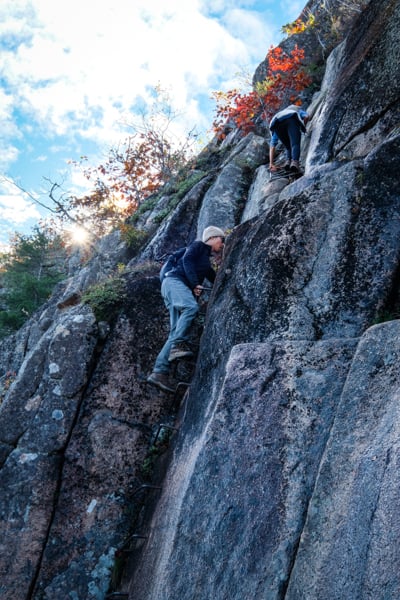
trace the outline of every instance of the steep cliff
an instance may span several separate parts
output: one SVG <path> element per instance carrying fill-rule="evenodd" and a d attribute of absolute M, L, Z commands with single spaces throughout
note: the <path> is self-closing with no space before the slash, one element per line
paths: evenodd
<path fill-rule="evenodd" d="M 175 207 L 174 190 L 167 190 L 155 208 L 141 214 L 139 224 L 150 233 L 148 243 L 133 258 L 116 233 L 102 241 L 99 256 L 60 285 L 46 306 L 14 336 L 1 342 L 0 359 L 3 387 L 0 415 L 0 574 L 0 591 L 2 600 L 87 600 L 123 597 L 138 600 L 250 599 L 331 600 L 395 600 L 400 596 L 399 509 L 399 322 L 400 197 L 397 174 L 400 163 L 400 55 L 397 26 L 400 8 L 396 0 L 371 1 L 347 20 L 348 35 L 329 55 L 324 78 L 309 107 L 312 122 L 301 153 L 306 174 L 295 182 L 268 180 L 268 138 L 257 131 L 241 139 L 235 133 L 222 144 L 212 143 L 202 155 L 195 183 Z M 197 363 L 177 366 L 181 384 L 175 396 L 154 389 L 144 381 L 169 329 L 160 293 L 157 257 L 192 240 L 210 223 L 230 231 L 214 288 L 193 332 L 200 341 Z M 111 286 L 104 315 L 81 295 L 99 281 Z M 169 215 L 158 224 L 167 207 Z"/>

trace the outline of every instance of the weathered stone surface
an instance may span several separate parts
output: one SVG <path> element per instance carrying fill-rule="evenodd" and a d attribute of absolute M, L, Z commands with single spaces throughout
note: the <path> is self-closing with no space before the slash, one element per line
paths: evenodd
<path fill-rule="evenodd" d="M 96 338 L 93 315 L 90 310 L 81 308 L 79 313 L 76 309 L 61 317 L 59 322 L 47 331 L 36 345 L 27 355 L 0 409 L 0 437 L 2 445 L 4 463 L 0 471 L 1 540 L 2 546 L 0 565 L 1 573 L 1 596 L 4 600 L 27 597 L 37 574 L 52 518 L 59 487 L 60 470 L 62 466 L 61 453 L 69 437 L 80 406 L 82 390 L 87 382 L 89 367 Z M 14 557 L 10 568 L 10 557 Z"/>
<path fill-rule="evenodd" d="M 151 370 L 152 363 L 166 336 L 168 324 L 167 312 L 163 309 L 158 277 L 134 276 L 128 279 L 128 300 L 118 321 L 110 333 L 82 400 L 81 408 L 63 456 L 63 464 L 59 474 L 59 489 L 33 595 L 34 600 L 49 600 L 72 597 L 76 600 L 103 600 L 113 578 L 118 578 L 114 552 L 123 547 L 135 521 L 143 497 L 134 495 L 135 490 L 147 480 L 141 471 L 154 430 L 169 412 L 169 396 L 146 384 L 145 377 Z"/>
<path fill-rule="evenodd" d="M 53 321 L 54 311 L 54 300 L 53 307 L 49 309 L 46 305 L 16 333 L 0 340 L 0 400 L 2 403 L 11 385 L 14 380 L 29 351 L 34 348 Z M 66 286 L 61 284 L 54 292 L 53 298 L 57 298 L 57 294 Z"/>
<path fill-rule="evenodd" d="M 59 301 L 62 301 L 74 294 L 79 294 L 90 286 L 101 281 L 104 277 L 112 274 L 117 263 L 126 263 L 131 257 L 131 252 L 121 237 L 121 232 L 117 229 L 106 236 L 97 241 L 95 245 L 96 251 L 89 262 L 87 263 L 84 255 L 82 256 L 80 251 L 77 251 L 71 258 L 70 272 L 71 276 L 67 282 L 64 295 Z"/>
<path fill-rule="evenodd" d="M 398 515 L 400 500 L 399 462 L 400 450 L 399 420 L 400 360 L 400 321 L 394 321 L 370 328 L 360 342 L 349 373 L 324 456 L 308 512 L 307 519 L 285 597 L 289 600 L 329 598 L 333 600 L 386 600 L 400 597 L 400 559 L 398 549 L 400 522 Z"/>
<path fill-rule="evenodd" d="M 396 174 L 399 160 L 397 2 L 372 0 L 352 34 L 331 57 L 322 89 L 311 101 L 310 137 L 303 139 L 302 160 L 308 152 L 305 177 L 283 188 L 267 181 L 268 146 L 263 134 L 246 136 L 234 130 L 221 145 L 216 139 L 202 158 L 209 170 L 158 228 L 159 219 L 171 209 L 171 189 L 136 223 L 151 236 L 145 249 L 133 258 L 116 231 L 99 245 L 100 253 L 82 268 L 71 262 L 71 277 L 58 286 L 54 295 L 19 333 L 0 343 L 0 395 L 4 400 L 0 413 L 1 596 L 6 600 L 103 600 L 110 585 L 119 586 L 115 550 L 125 548 L 130 535 L 145 518 L 134 490 L 149 477 L 141 469 L 157 425 L 173 417 L 178 400 L 144 383 L 168 331 L 168 317 L 161 298 L 155 258 L 197 237 L 210 222 L 233 231 L 211 296 L 197 366 L 178 423 L 182 423 L 171 469 L 163 483 L 164 492 L 155 522 L 149 527 L 148 549 L 131 589 L 134 599 L 283 598 L 290 577 L 289 593 L 304 600 L 342 598 L 350 571 L 339 554 L 356 544 L 349 552 L 354 600 L 398 600 L 398 582 L 397 515 L 399 507 L 396 452 L 397 326 L 371 328 L 362 340 L 336 421 L 334 416 L 356 341 L 377 318 L 398 313 L 400 302 L 400 201 Z M 127 299 L 121 301 L 115 322 L 97 324 L 89 308 L 79 303 L 86 286 L 114 274 L 120 261 L 126 263 Z M 307 512 L 325 444 L 329 442 L 305 527 Z M 318 557 L 308 543 L 316 530 L 322 540 Z M 345 492 L 332 475 L 343 464 Z M 193 365 L 178 365 L 176 375 L 192 374 Z M 339 578 L 333 582 L 332 557 L 338 557 Z M 334 3 L 334 15 L 340 19 L 344 3 Z M 341 502 L 336 514 L 328 511 L 335 501 Z M 320 498 L 325 503 L 321 513 L 314 514 Z M 302 37 L 292 36 L 285 47 L 289 48 Z M 330 8 L 317 1 L 307 7 Z M 304 530 L 296 564 L 297 543 Z M 335 528 L 345 535 L 338 541 Z M 142 597 L 137 586 L 147 587 Z"/>
<path fill-rule="evenodd" d="M 340 341 L 325 342 L 291 342 L 280 344 L 244 344 L 234 348 L 227 364 L 224 382 L 214 405 L 207 408 L 204 421 L 186 422 L 183 437 L 168 478 L 168 493 L 161 498 L 141 563 L 130 589 L 132 597 L 147 600 L 208 598 L 237 600 L 282 598 L 295 553 L 321 457 L 345 379 L 348 365 L 356 345 L 356 340 Z M 189 398 L 189 404 L 210 402 L 198 387 Z M 190 577 L 184 566 L 190 564 Z"/>
<path fill-rule="evenodd" d="M 84 600 L 104 598 L 115 570 L 115 551 L 125 543 L 137 508 L 131 494 L 145 479 L 141 471 L 154 430 L 170 409 L 168 396 L 143 383 L 167 334 L 168 320 L 160 295 L 158 278 L 135 273 L 127 279 L 127 300 L 123 314 L 107 339 L 100 333 L 90 307 L 78 304 L 57 309 L 58 295 L 25 330 L 23 347 L 2 355 L 4 368 L 16 366 L 15 377 L 0 409 L 0 510 L 2 517 L 0 525 L 0 547 L 1 597 L 5 600 L 31 598 L 38 600 L 65 598 Z M 11 344 L 9 339 L 4 345 L 7 350 Z"/>
<path fill-rule="evenodd" d="M 351 159 L 351 150 L 355 151 L 357 156 L 369 153 L 376 146 L 378 134 L 380 139 L 397 131 L 399 119 L 400 76 L 400 49 L 397 24 L 400 16 L 400 7 L 397 0 L 384 0 L 380 2 L 371 2 L 346 39 L 342 54 L 342 61 L 338 75 L 326 96 L 323 109 L 319 116 L 318 134 L 313 135 L 308 161 L 310 165 L 322 164 L 336 157 Z"/>
<path fill-rule="evenodd" d="M 25 448 L 35 452 L 56 451 L 62 448 L 68 436 L 80 402 L 82 390 L 87 382 L 92 353 L 96 342 L 96 331 L 94 317 L 90 309 L 81 307 L 62 315 L 59 321 L 43 335 L 39 342 L 27 355 L 0 409 L 0 438 L 2 442 L 13 445 L 19 443 Z"/>
<path fill-rule="evenodd" d="M 288 183 L 288 179 L 284 178 L 273 180 L 270 179 L 270 173 L 267 165 L 262 165 L 257 169 L 255 178 L 250 188 L 248 198 L 241 219 L 242 223 L 258 215 L 272 206 L 278 198 L 280 192 Z"/>
<path fill-rule="evenodd" d="M 252 175 L 256 168 L 267 161 L 268 147 L 266 140 L 262 137 L 249 134 L 241 143 L 238 149 L 231 153 L 215 183 L 210 188 L 204 196 L 199 213 L 197 229 L 197 235 L 201 240 L 201 235 L 204 228 L 212 224 L 225 230 L 230 229 L 238 223 L 245 204 L 245 200 L 251 181 Z"/>
<path fill-rule="evenodd" d="M 209 331 L 214 349 L 212 360 L 227 347 L 244 341 L 261 341 L 272 338 L 312 339 L 359 336 L 372 322 L 384 305 L 395 284 L 400 253 L 400 232 L 399 193 L 397 184 L 384 170 L 379 180 L 375 173 L 382 168 L 382 157 L 398 151 L 396 138 L 370 156 L 365 163 L 354 163 L 335 169 L 323 169 L 311 178 L 304 177 L 281 192 L 279 201 L 259 218 L 251 220 L 237 228 L 230 238 L 223 267 L 219 275 L 216 292 L 209 313 Z M 220 342 L 223 331 L 225 344 Z"/>
<path fill-rule="evenodd" d="M 171 214 L 160 226 L 144 250 L 137 259 L 132 259 L 132 264 L 148 259 L 151 260 L 157 260 L 164 255 L 187 245 L 196 239 L 198 211 L 205 193 L 211 184 L 213 177 L 209 176 L 200 181 L 190 190 Z"/>
<path fill-rule="evenodd" d="M 30 589 L 37 573 L 52 517 L 55 500 L 58 488 L 58 475 L 61 458 L 18 448 L 11 453 L 0 471 L 0 487 L 1 491 L 0 504 L 1 517 L 0 524 L 0 595 L 3 600 L 25 599 L 30 597 Z"/>

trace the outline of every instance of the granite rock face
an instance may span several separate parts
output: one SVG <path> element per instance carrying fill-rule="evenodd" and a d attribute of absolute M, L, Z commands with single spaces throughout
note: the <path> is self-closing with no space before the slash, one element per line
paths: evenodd
<path fill-rule="evenodd" d="M 197 233 L 200 240 L 202 231 L 209 225 L 215 225 L 225 230 L 231 229 L 236 225 L 243 210 L 253 174 L 256 168 L 268 161 L 268 146 L 264 137 L 248 134 L 229 155 L 222 166 L 221 171 L 216 180 L 204 196 L 199 213 Z"/>
<path fill-rule="evenodd" d="M 328 71 L 330 82 L 311 106 L 313 117 L 304 177 L 280 190 L 269 191 L 266 169 L 257 168 L 258 183 L 249 189 L 251 206 L 227 241 L 226 255 L 211 298 L 198 364 L 165 488 L 149 529 L 150 535 L 130 585 L 130 596 L 147 600 L 195 597 L 276 599 L 397 599 L 399 590 L 396 511 L 399 507 L 396 480 L 396 403 L 399 391 L 398 360 L 398 320 L 389 321 L 399 313 L 399 195 L 395 164 L 400 164 L 398 121 L 395 108 L 398 103 L 399 44 L 394 42 L 398 2 L 371 2 L 335 56 L 337 62 Z M 391 90 L 388 96 L 377 91 L 384 76 Z M 372 326 L 384 315 L 390 323 Z M 361 107 L 358 90 L 367 105 Z M 191 577 L 182 566 L 191 565 Z"/>
<path fill-rule="evenodd" d="M 31 587 L 43 550 L 43 542 L 48 535 L 59 485 L 59 477 L 62 466 L 61 453 L 67 444 L 80 406 L 82 390 L 86 384 L 90 360 L 94 349 L 96 337 L 95 323 L 91 311 L 86 310 L 86 315 L 81 309 L 62 316 L 59 323 L 48 329 L 24 360 L 1 408 L 0 435 L 3 447 L 3 464 L 0 472 L 2 493 L 0 503 L 3 516 L 1 523 L 2 557 L 9 556 L 15 557 L 12 568 L 3 561 L 1 565 L 2 574 L 0 588 L 2 597 L 11 598 L 19 594 L 21 598 L 26 597 Z"/>
<path fill-rule="evenodd" d="M 400 592 L 399 559 L 395 541 L 398 535 L 398 403 L 400 378 L 398 370 L 400 321 L 370 327 L 360 340 L 305 341 L 238 345 L 233 349 L 226 366 L 225 377 L 213 407 L 200 420 L 189 413 L 185 437 L 177 446 L 166 493 L 161 497 L 141 563 L 130 588 L 132 597 L 169 599 L 201 597 L 275 599 L 351 599 L 396 598 Z M 181 567 L 190 563 L 190 579 Z M 205 400 L 198 395 L 193 401 Z"/>
<path fill-rule="evenodd" d="M 294 558 L 321 457 L 334 417 L 351 358 L 356 344 L 356 340 L 336 341 L 326 342 L 294 342 L 241 344 L 233 348 L 226 366 L 225 377 L 212 409 L 205 414 L 201 424 L 189 414 L 188 419 L 193 426 L 177 449 L 177 457 L 168 475 L 168 492 L 161 498 L 143 558 L 144 570 L 138 570 L 130 590 L 132 597 L 165 600 L 172 598 L 187 600 L 197 597 L 206 598 L 257 599 L 282 597 Z M 190 578 L 182 567 L 190 563 Z"/>
<path fill-rule="evenodd" d="M 135 490 L 146 482 L 142 469 L 154 430 L 169 412 L 170 399 L 145 385 L 144 380 L 167 331 L 157 277 L 132 275 L 127 280 L 126 303 L 121 302 L 121 314 L 109 330 L 96 320 L 89 306 L 82 304 L 60 309 L 55 305 L 47 307 L 41 318 L 52 316 L 52 322 L 32 346 L 19 366 L 15 355 L 10 353 L 8 365 L 16 368 L 15 377 L 0 408 L 1 467 L 0 472 L 1 543 L 0 562 L 0 596 L 5 600 L 20 598 L 52 599 L 57 598 L 104 598 L 116 567 L 115 553 L 123 546 L 130 533 L 142 496 L 133 497 Z M 37 339 L 40 325 L 34 321 L 26 326 Z"/>
<path fill-rule="evenodd" d="M 324 89 L 324 99 L 310 147 L 307 161 L 308 165 L 319 165 L 334 159 L 349 160 L 366 155 L 376 149 L 382 141 L 398 134 L 399 113 L 398 100 L 400 89 L 398 70 L 400 55 L 396 26 L 400 13 L 399 4 L 393 0 L 387 0 L 381 3 L 371 2 L 344 41 L 334 83 Z M 382 163 L 382 167 L 393 167 L 396 159 L 393 155 L 393 162 Z"/>
<path fill-rule="evenodd" d="M 399 136 L 386 142 L 363 161 L 341 164 L 335 169 L 321 167 L 284 189 L 273 206 L 258 217 L 243 223 L 231 236 L 217 290 L 213 299 L 211 329 L 223 331 L 232 344 L 247 341 L 249 333 L 258 340 L 269 338 L 324 339 L 330 337 L 351 337 L 360 335 L 385 306 L 398 284 L 397 273 L 400 250 L 399 237 L 400 197 L 396 180 L 382 167 L 392 155 L 399 156 Z"/>
<path fill-rule="evenodd" d="M 124 245 L 116 231 L 101 242 L 98 254 L 83 268 L 74 267 L 43 308 L 17 334 L 0 342 L 0 595 L 3 600 L 104 600 L 110 591 L 120 591 L 135 600 L 251 599 L 268 600 L 398 600 L 400 590 L 398 538 L 398 437 L 400 262 L 400 203 L 397 171 L 400 163 L 398 1 L 359 3 L 352 19 L 346 13 L 341 32 L 349 34 L 331 53 L 322 85 L 311 101 L 309 135 L 301 146 L 305 175 L 293 183 L 268 181 L 268 138 L 257 132 L 242 138 L 236 130 L 220 146 L 214 141 L 203 157 L 210 169 L 198 171 L 177 205 L 170 189 L 137 221 L 149 238 L 136 254 Z M 168 316 L 161 298 L 158 271 L 162 255 L 192 241 L 211 223 L 230 232 L 212 293 L 205 294 L 195 332 L 202 339 L 196 364 L 178 364 L 175 374 L 183 383 L 175 397 L 145 383 L 168 331 Z M 81 297 L 91 286 L 114 278 L 123 280 L 124 288 L 108 316 L 102 318 Z"/>
<path fill-rule="evenodd" d="M 361 597 L 365 600 L 395 598 L 400 595 L 400 580 L 399 575 L 400 559 L 396 541 L 400 533 L 400 526 L 397 510 L 399 506 L 399 477 L 398 473 L 399 455 L 399 345 L 400 321 L 394 321 L 370 328 L 360 340 L 344 389 L 321 464 L 286 596 L 290 600 L 305 598 L 312 600 L 322 598 L 330 590 L 330 598 L 350 600 Z"/>

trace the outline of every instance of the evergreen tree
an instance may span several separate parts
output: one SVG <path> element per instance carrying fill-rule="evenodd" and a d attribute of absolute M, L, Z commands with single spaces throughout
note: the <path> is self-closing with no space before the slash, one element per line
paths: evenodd
<path fill-rule="evenodd" d="M 18 329 L 51 294 L 56 283 L 62 279 L 65 274 L 65 253 L 61 238 L 57 235 L 36 226 L 31 235 L 15 234 L 11 241 L 10 250 L 0 256 L 1 266 L 0 283 L 1 287 L 0 308 L 0 337 L 7 335 Z"/>

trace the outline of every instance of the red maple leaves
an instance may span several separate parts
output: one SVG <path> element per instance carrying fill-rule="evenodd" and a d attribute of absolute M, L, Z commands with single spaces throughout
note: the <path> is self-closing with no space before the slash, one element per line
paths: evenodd
<path fill-rule="evenodd" d="M 281 106 L 282 100 L 290 94 L 290 102 L 294 101 L 300 91 L 309 86 L 312 80 L 303 66 L 304 51 L 296 46 L 289 54 L 279 47 L 271 47 L 268 52 L 266 58 L 268 66 L 267 75 L 263 81 L 255 85 L 254 90 L 246 94 L 242 94 L 237 90 L 231 90 L 225 93 L 216 91 L 213 95 L 217 102 L 216 115 L 213 124 L 214 133 L 222 140 L 225 136 L 227 131 L 232 123 L 245 134 L 249 133 L 255 126 L 255 121 L 258 116 L 268 121 Z"/>

